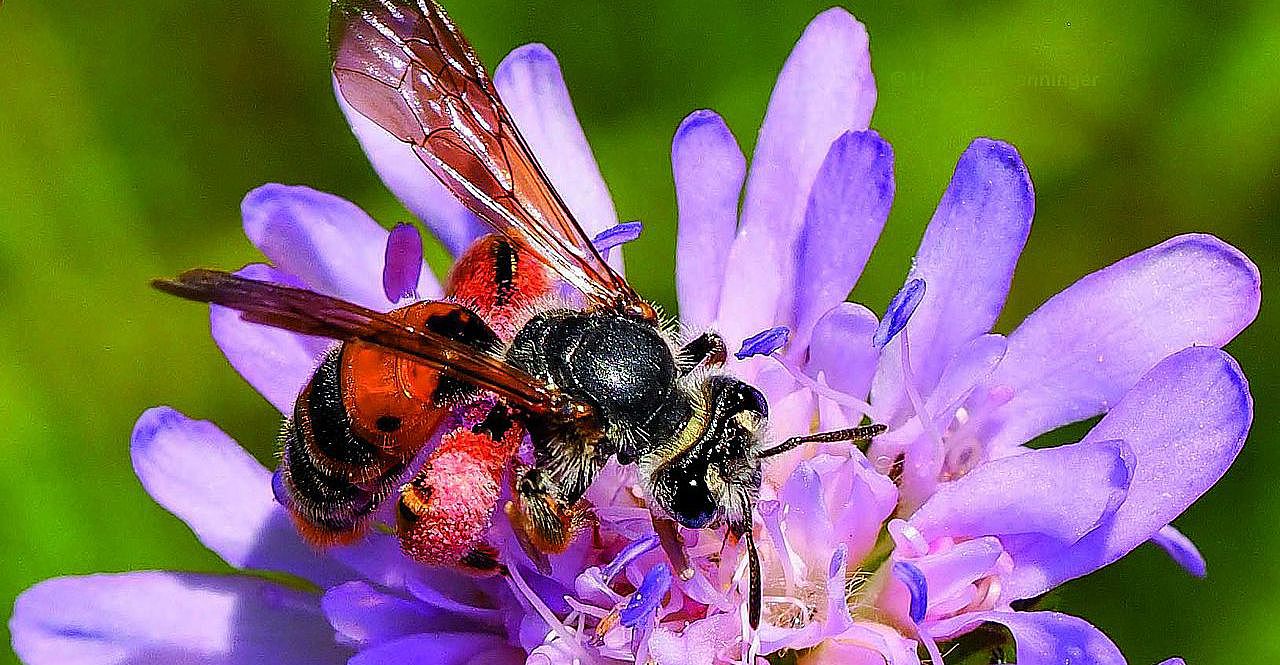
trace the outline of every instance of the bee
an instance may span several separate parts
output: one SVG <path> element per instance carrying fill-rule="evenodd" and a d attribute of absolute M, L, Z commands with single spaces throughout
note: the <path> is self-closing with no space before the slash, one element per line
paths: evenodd
<path fill-rule="evenodd" d="M 397 491 L 397 530 L 405 551 L 419 561 L 487 574 L 503 572 L 499 554 L 484 539 L 504 473 L 512 473 L 514 491 L 504 510 L 524 548 L 534 555 L 564 551 L 585 524 L 584 493 L 608 460 L 637 465 L 641 488 L 660 517 L 692 530 L 726 525 L 728 538 L 745 542 L 750 580 L 749 621 L 757 628 L 761 611 L 761 571 L 753 533 L 753 510 L 762 481 L 762 461 L 809 442 L 865 441 L 884 430 L 879 424 L 795 437 L 769 447 L 766 440 L 767 402 L 762 392 L 724 371 L 725 342 L 713 331 L 680 345 L 660 323 L 658 313 L 600 255 L 541 169 L 472 48 L 435 0 L 336 0 L 329 15 L 333 70 L 339 93 L 350 106 L 412 149 L 429 171 L 494 231 L 467 250 L 451 273 L 447 297 L 383 313 L 310 291 L 198 268 L 152 285 L 177 296 L 236 309 L 246 321 L 338 340 L 300 396 L 284 430 L 278 484 L 302 533 L 318 544 L 355 538 L 408 472 L 415 475 Z M 581 307 L 549 306 L 563 282 L 581 294 Z M 516 449 L 526 437 L 532 443 L 532 465 L 515 469 Z M 680 558 L 669 526 L 657 529 L 670 556 Z M 410 469 L 426 445 L 447 428 L 419 470 Z M 462 411 L 472 415 L 445 428 Z"/>

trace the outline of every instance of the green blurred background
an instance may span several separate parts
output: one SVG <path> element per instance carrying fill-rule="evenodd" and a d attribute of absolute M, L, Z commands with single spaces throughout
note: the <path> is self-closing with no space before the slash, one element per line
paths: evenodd
<path fill-rule="evenodd" d="M 213 419 L 265 461 L 270 457 L 277 413 L 236 376 L 208 337 L 205 313 L 148 290 L 146 280 L 195 265 L 234 267 L 258 258 L 239 230 L 238 201 L 251 188 L 269 181 L 306 184 L 351 198 L 387 224 L 407 218 L 367 165 L 332 100 L 327 69 L 324 0 L 132 0 L 8 0 L 0 11 L 0 357 L 0 498 L 8 523 L 0 532 L 0 604 L 8 608 L 18 591 L 49 576 L 142 568 L 224 570 L 179 521 L 154 505 L 133 477 L 126 446 L 133 421 L 145 407 L 169 403 L 196 417 Z M 897 286 L 960 152 L 974 136 L 1002 137 L 1020 148 L 1037 186 L 1037 220 L 999 330 L 1006 331 L 1039 303 L 1085 273 L 1182 231 L 1210 231 L 1248 252 L 1269 279 L 1280 259 L 1272 237 L 1280 221 L 1280 3 L 1258 2 L 1171 5 L 1161 2 L 1007 3 L 927 0 L 900 6 L 850 4 L 869 29 L 880 100 L 872 123 L 896 148 L 898 194 L 888 226 L 854 298 L 879 311 Z M 685 113 L 706 106 L 721 112 L 749 151 L 778 68 L 807 21 L 832 1 L 756 2 L 459 0 L 447 3 L 490 67 L 519 43 L 542 40 L 559 55 L 578 110 L 623 219 L 643 219 L 648 232 L 628 250 L 632 278 L 642 292 L 672 308 L 674 199 L 669 168 L 669 138 Z M 1229 347 L 1251 378 L 1258 409 L 1252 437 L 1230 474 L 1177 522 L 1209 558 L 1209 579 L 1192 580 L 1150 545 L 1065 591 L 1058 602 L 1110 633 L 1134 664 L 1182 654 L 1190 663 L 1268 663 L 1280 658 L 1280 548 L 1276 403 L 1277 297 L 1268 297 L 1258 322 Z"/>

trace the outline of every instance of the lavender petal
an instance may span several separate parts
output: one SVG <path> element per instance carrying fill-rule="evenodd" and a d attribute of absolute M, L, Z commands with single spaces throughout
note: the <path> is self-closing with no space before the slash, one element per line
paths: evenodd
<path fill-rule="evenodd" d="M 745 159 L 733 135 L 721 117 L 710 110 L 695 111 L 683 120 L 673 139 L 671 159 L 679 213 L 676 258 L 676 285 L 682 323 L 691 329 L 702 329 L 715 322 L 729 252 L 736 231 L 738 210 L 746 169 Z"/>
<path fill-rule="evenodd" d="M 994 535 L 1036 534 L 1063 544 L 1076 542 L 1117 510 L 1129 487 L 1134 464 L 1133 454 L 1126 443 L 1109 441 L 1089 446 L 1066 446 L 1032 451 L 980 465 L 963 477 L 942 485 L 909 519 L 910 525 L 918 529 L 929 543 L 946 536 L 958 538 Z"/>
<path fill-rule="evenodd" d="M 813 328 L 804 372 L 816 380 L 820 377 L 834 390 L 859 400 L 865 399 L 869 390 L 879 353 L 871 343 L 878 322 L 875 315 L 864 306 L 853 303 L 840 303 L 822 316 Z M 851 426 L 861 421 L 863 414 L 851 408 L 825 404 L 820 399 L 821 427 L 825 429 L 836 429 Z"/>
<path fill-rule="evenodd" d="M 1006 450 L 1063 425 L 1100 414 L 1119 401 L 1140 377 L 1164 358 L 1191 345 L 1222 347 L 1257 317 L 1260 300 L 1259 269 L 1238 250 L 1209 235 L 1183 235 L 1139 253 L 1084 278 L 1046 302 L 1009 336 L 1009 351 L 988 386 L 1012 392 L 1013 397 L 985 417 L 991 425 L 989 437 L 993 451 Z"/>
<path fill-rule="evenodd" d="M 248 665 L 266 662 L 289 665 L 345 663 L 352 653 L 333 641 L 333 632 L 320 613 L 316 596 L 254 577 L 151 571 L 118 574 L 57 578 L 41 582 L 18 597 L 10 623 L 14 652 L 28 665 L 61 665 L 67 663 L 162 663 L 187 662 L 214 665 Z"/>
<path fill-rule="evenodd" d="M 1248 385 L 1236 362 L 1222 350 L 1206 347 L 1193 347 L 1169 357 L 1146 374 L 1137 384 L 1080 443 L 1064 447 L 1078 451 L 1103 447 L 1102 441 L 1121 437 L 1132 449 L 1136 462 L 1127 497 L 1112 518 L 1081 540 L 1065 548 L 1048 543 L 1025 556 L 1006 581 L 1008 598 L 1028 598 L 1111 563 L 1153 536 L 1188 507 L 1226 472 L 1244 444 L 1252 419 L 1253 407 Z"/>
<path fill-rule="evenodd" d="M 557 60 L 552 52 L 543 44 L 529 44 L 513 50 L 499 65 L 494 74 L 494 84 L 544 171 L 590 238 L 618 223 L 612 199 L 575 112 Z M 621 267 L 621 252 L 609 262 L 616 267 Z"/>
<path fill-rule="evenodd" d="M 999 623 L 1008 628 L 1016 642 L 1016 658 L 1019 665 L 1060 665 L 1064 663 L 1075 665 L 1124 665 L 1126 661 L 1114 643 L 1094 626 L 1079 618 L 1054 612 L 986 612 L 964 615 L 934 630 L 953 633 L 966 622 L 973 627 L 984 621 Z"/>
<path fill-rule="evenodd" d="M 849 130 L 866 130 L 876 97 L 865 28 L 843 9 L 834 8 L 820 14 L 810 23 L 785 63 L 773 91 L 752 162 L 742 210 L 741 224 L 728 258 L 718 315 L 727 344 L 732 348 L 751 333 L 791 318 L 796 263 L 794 249 L 814 179 L 833 141 Z"/>
<path fill-rule="evenodd" d="M 798 357 L 807 349 L 814 325 L 828 310 L 844 301 L 857 282 L 886 221 L 894 194 L 893 153 L 889 144 L 874 131 L 846 132 L 833 143 L 816 176 L 809 198 L 797 246 L 798 257 L 794 319 L 796 338 L 790 353 Z"/>
<path fill-rule="evenodd" d="M 190 419 L 169 407 L 157 407 L 144 412 L 136 424 L 132 435 L 131 452 L 134 468 L 142 484 L 156 502 L 186 522 L 202 543 L 234 567 L 289 572 L 325 587 L 350 578 L 350 572 L 302 541 L 285 511 L 273 498 L 270 472 L 210 422 Z"/>
<path fill-rule="evenodd" d="M 475 622 L 468 617 L 452 614 L 442 609 L 387 593 L 364 581 L 355 581 L 330 588 L 321 599 L 321 606 L 325 616 L 344 643 L 364 648 L 415 634 L 437 632 L 483 632 L 489 627 Z"/>
<path fill-rule="evenodd" d="M 976 139 L 960 158 L 951 181 L 923 237 L 909 277 L 923 279 L 930 285 L 908 330 L 916 352 L 912 354 L 912 372 L 920 393 L 926 396 L 953 354 L 972 338 L 990 331 L 1005 301 L 1015 266 L 1030 230 L 1034 204 L 1031 181 L 1017 151 L 1008 144 L 987 139 Z M 872 392 L 875 400 L 892 419 L 910 408 L 903 386 L 899 350 L 891 348 L 884 355 Z"/>
<path fill-rule="evenodd" d="M 382 311 L 390 309 L 394 304 L 385 297 L 381 282 L 388 232 L 355 205 L 341 198 L 304 187 L 269 184 L 255 189 L 245 197 L 242 207 L 246 235 L 278 268 L 299 278 L 312 289 Z M 422 272 L 416 291 L 424 298 L 438 298 L 442 292 L 430 270 Z"/>
<path fill-rule="evenodd" d="M 387 187 L 433 234 L 455 256 L 460 255 L 473 241 L 486 233 L 488 228 L 481 220 L 465 208 L 458 200 L 426 167 L 408 144 L 404 143 L 350 106 L 339 92 L 335 81 L 335 97 L 352 130 L 374 169 Z"/>
<path fill-rule="evenodd" d="M 334 342 L 319 338 L 300 335 L 273 327 L 244 321 L 236 311 L 215 305 L 210 307 L 210 326 L 213 339 L 234 369 L 258 392 L 284 414 L 291 414 L 297 396 L 312 376 L 324 353 Z M 305 286 L 297 278 L 262 264 L 252 264 L 235 273 L 247 278 L 298 287 Z"/>
<path fill-rule="evenodd" d="M 1151 542 L 1159 546 L 1179 565 L 1192 575 L 1199 578 L 1204 578 L 1207 574 L 1207 563 L 1192 540 L 1171 525 L 1161 528 L 1151 539 Z"/>
<path fill-rule="evenodd" d="M 348 665 L 403 665 L 407 663 L 430 663 L 434 665 L 482 665 L 523 662 L 524 652 L 508 644 L 505 637 L 494 634 L 469 632 L 430 632 L 405 637 L 390 641 L 362 650 L 348 661 Z"/>

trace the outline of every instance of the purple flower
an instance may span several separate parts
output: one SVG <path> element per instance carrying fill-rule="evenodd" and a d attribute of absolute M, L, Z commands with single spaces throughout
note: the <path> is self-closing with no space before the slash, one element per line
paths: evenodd
<path fill-rule="evenodd" d="M 659 543 L 632 468 L 609 464 L 587 494 L 600 521 L 599 537 L 581 538 L 542 575 L 530 565 L 500 517 L 493 535 L 509 558 L 510 576 L 480 580 L 417 565 L 400 554 L 396 538 L 376 530 L 357 543 L 317 553 L 302 541 L 273 495 L 271 474 L 213 425 L 162 407 L 143 413 L 133 433 L 132 454 L 140 480 L 156 500 L 187 523 L 202 542 L 240 572 L 230 576 L 145 572 L 49 580 L 20 596 L 11 623 L 15 649 L 26 663 L 157 661 L 323 663 L 649 662 L 686 665 L 738 662 L 785 649 L 800 650 L 801 663 L 940 663 L 943 643 L 990 621 L 1009 628 L 1021 663 L 1123 663 L 1112 641 L 1081 619 L 1051 612 L 1014 611 L 1012 605 L 1092 571 L 1152 539 L 1199 575 L 1204 565 L 1192 543 L 1169 524 L 1224 473 L 1243 444 L 1253 413 L 1248 387 L 1236 363 L 1219 349 L 1256 317 L 1260 297 L 1257 269 L 1235 249 L 1210 236 L 1180 236 L 1086 277 L 1048 301 L 1007 337 L 989 333 L 1007 293 L 1034 212 L 1031 182 L 1017 152 L 1008 144 L 980 138 L 966 150 L 883 324 L 869 309 L 846 301 L 884 225 L 894 192 L 892 150 L 868 125 L 876 96 L 865 31 L 847 12 L 833 8 L 813 20 L 782 68 L 750 167 L 722 119 L 708 110 L 689 115 L 676 132 L 672 154 L 680 217 L 676 275 L 682 322 L 692 332 L 714 327 L 740 355 L 728 369 L 765 391 L 776 438 L 858 424 L 866 415 L 891 427 L 864 453 L 846 444 L 810 445 L 769 460 L 756 516 L 765 601 L 761 629 L 748 630 L 743 548 L 716 531 L 679 531 L 684 547 L 670 552 Z M 406 231 L 397 239 L 349 202 L 302 187 L 267 185 L 244 199 L 245 232 L 272 263 L 244 268 L 254 278 L 299 284 L 383 311 L 409 292 L 430 299 L 442 293 Z M 624 243 L 639 227 L 621 228 L 550 51 L 536 44 L 513 51 L 493 78 L 538 158 L 591 237 Z M 329 343 L 251 324 L 216 306 L 211 312 L 212 334 L 238 372 L 285 414 Z M 481 232 L 481 224 L 436 183 L 405 146 L 344 106 L 357 136 L 386 184 L 456 255 Z M 1101 414 L 1102 420 L 1078 443 L 1034 451 L 1025 445 L 1043 432 Z"/>

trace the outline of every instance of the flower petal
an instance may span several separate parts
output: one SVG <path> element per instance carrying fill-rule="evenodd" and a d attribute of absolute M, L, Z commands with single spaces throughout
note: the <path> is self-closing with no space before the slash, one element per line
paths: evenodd
<path fill-rule="evenodd" d="M 420 633 L 451 631 L 482 631 L 483 627 L 468 619 L 429 605 L 388 594 L 363 581 L 354 581 L 329 589 L 323 596 L 321 606 L 329 622 L 347 644 L 365 647 Z"/>
<path fill-rule="evenodd" d="M 277 268 L 298 277 L 312 289 L 382 311 L 393 307 L 383 291 L 381 280 L 388 232 L 358 207 L 342 198 L 305 187 L 267 184 L 247 194 L 242 204 L 245 231 L 251 242 L 263 252 Z M 430 270 L 423 270 L 416 292 L 423 298 L 438 298 L 442 291 Z"/>
<path fill-rule="evenodd" d="M 796 337 L 792 345 L 792 353 L 800 355 L 808 345 L 812 330 L 818 319 L 830 309 L 845 300 L 857 282 L 886 221 L 894 194 L 893 149 L 874 131 L 845 132 L 833 143 L 816 176 L 809 198 L 797 247 L 798 257 L 794 322 Z"/>
<path fill-rule="evenodd" d="M 494 74 L 494 84 L 542 168 L 590 239 L 618 222 L 611 197 L 575 112 L 556 57 L 544 44 L 529 44 L 513 50 L 499 65 Z"/>
<path fill-rule="evenodd" d="M 800 665 L 919 665 L 915 642 L 903 636 L 896 630 L 880 623 L 856 622 L 842 633 L 825 640 L 814 649 L 800 656 L 797 661 Z"/>
<path fill-rule="evenodd" d="M 715 320 L 729 252 L 737 226 L 738 207 L 746 170 L 745 158 L 732 133 L 719 115 L 710 110 L 699 110 L 686 117 L 677 130 L 672 145 L 672 167 L 679 213 L 676 260 L 676 284 L 682 324 L 693 330 L 705 328 Z"/>
<path fill-rule="evenodd" d="M 946 631 L 955 634 L 964 626 L 975 627 L 981 622 L 996 622 L 1008 628 L 1016 642 L 1016 662 L 1020 665 L 1060 665 L 1067 662 L 1073 665 L 1124 665 L 1125 659 L 1114 643 L 1094 626 L 1079 618 L 1054 612 L 986 612 L 961 616 L 947 623 L 952 627 Z"/>
<path fill-rule="evenodd" d="M 877 317 L 862 305 L 847 302 L 838 304 L 821 317 L 814 326 L 809 347 L 805 372 L 817 380 L 820 376 L 830 388 L 857 399 L 865 399 L 869 390 L 879 352 L 872 346 L 872 337 L 878 325 Z M 833 409 L 823 409 L 821 425 L 823 429 L 836 429 L 855 425 L 864 415 L 844 406 Z"/>
<path fill-rule="evenodd" d="M 1208 347 L 1194 347 L 1171 356 L 1146 374 L 1080 443 L 1055 449 L 1087 450 L 1107 447 L 1098 442 L 1121 437 L 1131 448 L 1136 462 L 1127 498 L 1110 519 L 1076 544 L 1063 548 L 1048 544 L 1020 560 L 1005 588 L 1009 598 L 1028 598 L 1113 562 L 1154 535 L 1204 493 L 1224 474 L 1242 447 L 1252 420 L 1252 400 L 1245 378 L 1233 358 L 1220 350 Z"/>
<path fill-rule="evenodd" d="M 1236 249 L 1208 235 L 1181 235 L 1084 278 L 1046 302 L 1010 335 L 1006 358 L 990 381 L 990 386 L 1012 390 L 1013 397 L 988 415 L 990 448 L 998 453 L 1060 426 L 1097 415 L 1120 400 L 1145 372 L 1169 355 L 1189 346 L 1221 346 L 1233 338 L 1257 316 L 1260 299 L 1259 272 L 1252 262 Z"/>
<path fill-rule="evenodd" d="M 168 407 L 156 407 L 141 414 L 132 434 L 131 453 L 134 468 L 143 486 L 158 503 L 184 521 L 204 545 L 235 567 L 289 572 L 325 587 L 351 577 L 343 568 L 304 543 L 282 507 L 273 498 L 270 473 L 211 422 L 193 420 Z"/>
<path fill-rule="evenodd" d="M 1114 512 L 1129 485 L 1133 462 L 1132 453 L 1124 443 L 1110 441 L 1104 444 L 1036 450 L 983 464 L 959 479 L 942 485 L 910 518 L 909 522 L 931 542 L 946 536 L 957 538 L 994 535 L 1037 534 L 1068 544 L 1074 542 L 1096 527 L 1100 520 Z"/>
<path fill-rule="evenodd" d="M 348 665 L 403 665 L 407 663 L 430 663 L 434 665 L 491 665 L 521 662 L 524 656 L 522 651 L 508 645 L 505 638 L 490 634 L 457 632 L 432 632 L 413 635 L 388 642 L 361 651 L 348 661 Z"/>
<path fill-rule="evenodd" d="M 60 665 L 106 663 L 195 663 L 218 665 L 344 663 L 351 653 L 334 643 L 332 631 L 320 613 L 316 596 L 247 576 L 192 574 L 148 571 L 122 574 L 56 578 L 31 587 L 17 599 L 10 625 L 15 653 L 28 665 Z"/>
<path fill-rule="evenodd" d="M 867 130 L 876 95 L 865 28 L 843 9 L 835 7 L 820 14 L 810 23 L 785 63 L 773 90 L 753 159 L 742 210 L 742 220 L 727 263 L 718 320 L 729 347 L 734 348 L 749 333 L 790 321 L 796 262 L 794 249 L 814 179 L 833 141 L 848 130 Z"/>
<path fill-rule="evenodd" d="M 1207 573 L 1207 566 L 1205 560 L 1192 540 L 1171 525 L 1167 525 L 1159 530 L 1151 539 L 1153 543 L 1164 549 L 1175 562 L 1195 577 L 1204 578 Z"/>
<path fill-rule="evenodd" d="M 825 571 L 831 554 L 837 545 L 830 514 L 824 501 L 824 481 L 808 460 L 798 464 L 780 491 L 780 498 L 786 509 L 784 520 L 786 542 L 792 551 L 799 555 L 810 571 Z"/>
<path fill-rule="evenodd" d="M 406 208 L 421 220 L 454 256 L 460 255 L 475 239 L 488 232 L 488 227 L 478 218 L 466 209 L 448 189 L 427 169 L 408 144 L 404 143 L 350 106 L 339 91 L 335 80 L 335 97 L 353 132 L 375 170 L 386 186 L 403 204 Z"/>
<path fill-rule="evenodd" d="M 212 336 L 233 368 L 256 390 L 284 414 L 291 414 L 295 400 L 312 376 L 324 353 L 334 342 L 320 338 L 300 335 L 274 327 L 244 321 L 236 311 L 215 305 L 210 307 L 210 324 Z M 235 273 L 247 278 L 298 287 L 304 286 L 299 279 L 263 264 L 252 264 Z"/>
<path fill-rule="evenodd" d="M 960 158 L 951 181 L 923 237 L 908 279 L 922 278 L 929 286 L 918 310 L 907 326 L 913 344 L 912 373 L 922 395 L 926 396 L 955 352 L 970 340 L 991 330 L 1004 304 L 1016 263 L 1030 231 L 1035 202 L 1030 179 L 1017 150 L 1005 143 L 988 139 L 976 139 Z M 902 383 L 900 351 L 891 347 L 884 355 L 873 389 L 874 402 L 892 416 L 910 409 Z"/>

